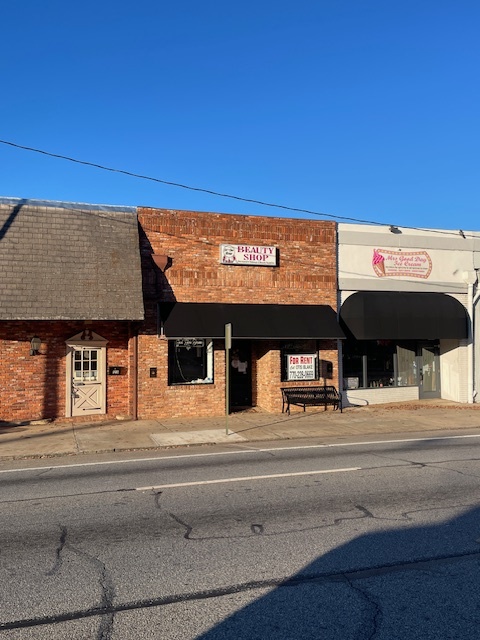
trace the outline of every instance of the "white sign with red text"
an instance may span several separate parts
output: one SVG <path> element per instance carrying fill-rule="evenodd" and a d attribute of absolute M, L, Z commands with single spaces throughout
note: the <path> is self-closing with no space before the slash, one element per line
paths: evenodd
<path fill-rule="evenodd" d="M 222 244 L 220 247 L 220 260 L 221 264 L 230 265 L 257 266 L 277 266 L 277 247 L 267 246 L 238 245 L 228 244 Z"/>
<path fill-rule="evenodd" d="M 288 380 L 316 380 L 316 354 L 293 354 L 287 356 L 287 376 Z"/>

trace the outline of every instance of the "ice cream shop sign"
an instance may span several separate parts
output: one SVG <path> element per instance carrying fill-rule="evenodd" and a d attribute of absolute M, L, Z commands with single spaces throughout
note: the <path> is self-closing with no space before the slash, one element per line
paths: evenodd
<path fill-rule="evenodd" d="M 378 249 L 373 249 L 372 266 L 375 273 L 378 277 L 411 277 L 415 278 L 428 279 L 432 270 L 432 261 L 430 255 L 425 251 L 410 251 Z"/>
<path fill-rule="evenodd" d="M 270 246 L 237 245 L 229 244 L 222 244 L 220 247 L 220 260 L 221 264 L 230 265 L 259 266 L 277 266 L 278 260 L 276 247 Z"/>

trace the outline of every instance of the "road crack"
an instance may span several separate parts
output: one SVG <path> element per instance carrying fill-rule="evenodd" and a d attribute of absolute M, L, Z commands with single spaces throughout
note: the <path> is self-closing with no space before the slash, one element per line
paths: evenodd
<path fill-rule="evenodd" d="M 61 533 L 59 544 L 56 550 L 56 554 L 55 561 L 51 569 L 47 572 L 46 576 L 55 576 L 60 570 L 63 563 L 63 553 L 67 549 L 76 555 L 85 558 L 94 566 L 98 573 L 101 592 L 101 599 L 98 609 L 103 609 L 109 612 L 102 616 L 96 640 L 110 640 L 112 637 L 114 613 L 113 610 L 113 602 L 115 595 L 115 589 L 111 578 L 104 563 L 94 556 L 73 546 L 67 542 L 67 538 L 68 532 L 66 527 L 60 526 Z"/>
<path fill-rule="evenodd" d="M 373 451 L 371 455 L 382 459 L 403 462 L 418 468 L 434 468 L 445 471 L 450 471 L 467 477 L 480 478 L 480 475 L 477 474 L 464 472 L 450 467 L 442 467 L 442 465 L 459 462 L 478 462 L 480 458 L 462 459 L 457 459 L 443 460 L 430 463 L 428 462 L 417 462 L 395 456 L 386 455 L 382 455 Z"/>
<path fill-rule="evenodd" d="M 112 619 L 116 613 L 190 602 L 199 601 L 252 591 L 273 588 L 292 588 L 306 584 L 320 584 L 346 582 L 370 602 L 373 612 L 372 623 L 368 640 L 372 640 L 381 620 L 381 610 L 371 596 L 359 588 L 356 583 L 361 580 L 406 571 L 429 571 L 443 565 L 467 560 L 480 561 L 480 552 L 467 551 L 459 554 L 418 558 L 414 560 L 354 569 L 349 571 L 306 573 L 275 579 L 251 581 L 188 593 L 167 595 L 159 597 L 113 604 L 113 586 L 107 589 L 108 576 L 105 571 L 104 597 L 100 606 L 58 614 L 0 623 L 0 631 L 36 627 L 99 616 L 107 616 Z M 98 635 L 97 640 L 110 640 L 111 624 L 102 635 Z M 74 551 L 85 556 L 104 568 L 103 562 L 78 550 Z"/>
<path fill-rule="evenodd" d="M 47 572 L 46 576 L 52 576 L 56 574 L 60 569 L 63 563 L 62 554 L 65 547 L 67 536 L 67 528 L 62 526 L 61 529 L 61 533 L 60 538 L 59 545 L 56 550 L 56 556 L 55 561 L 51 569 Z"/>
<path fill-rule="evenodd" d="M 442 461 L 432 464 L 428 464 L 427 466 L 441 470 L 459 474 L 463 476 L 477 479 L 480 478 L 480 475 L 477 474 L 464 472 L 454 468 L 448 467 L 438 466 L 441 465 L 448 464 L 452 462 L 457 462 L 455 461 Z"/>
<path fill-rule="evenodd" d="M 190 535 L 193 529 L 191 526 L 186 523 L 173 513 L 165 511 L 171 519 L 184 528 L 185 532 L 183 537 L 187 540 L 191 541 Z M 158 491 L 154 493 L 155 499 L 155 507 L 163 512 L 164 511 L 162 506 L 160 503 L 160 498 L 162 494 L 162 491 Z"/>
<path fill-rule="evenodd" d="M 382 611 L 380 606 L 367 590 L 362 588 L 353 582 L 347 574 L 345 574 L 345 583 L 367 603 L 367 607 L 371 612 L 369 625 L 364 629 L 364 625 L 362 625 L 362 631 L 364 631 L 365 640 L 373 640 L 380 626 L 382 618 Z"/>
<path fill-rule="evenodd" d="M 441 505 L 434 507 L 425 507 L 418 509 L 407 511 L 400 514 L 403 518 L 409 521 L 413 521 L 411 515 L 415 514 L 449 510 L 455 509 L 464 510 L 477 508 L 478 505 L 476 503 L 472 504 Z"/>
<path fill-rule="evenodd" d="M 183 537 L 187 540 L 191 541 L 190 535 L 193 529 L 191 526 L 184 522 L 178 517 L 175 514 L 168 512 L 168 514 L 172 519 L 183 527 L 184 527 L 186 531 L 185 532 Z"/>
<path fill-rule="evenodd" d="M 428 463 L 418 462 L 402 458 L 397 456 L 391 455 L 382 455 L 378 453 L 370 452 L 372 456 L 385 460 L 390 460 L 405 463 L 414 467 L 423 468 L 429 466 Z M 376 467 L 372 467 L 372 469 L 376 469 Z"/>
<path fill-rule="evenodd" d="M 96 640 L 111 640 L 113 632 L 113 624 L 115 612 L 113 603 L 115 595 L 114 585 L 110 575 L 104 563 L 94 556 L 71 545 L 67 545 L 69 550 L 81 557 L 85 558 L 94 566 L 97 571 L 99 576 L 98 580 L 101 591 L 101 598 L 99 606 L 94 609 L 105 612 L 101 618 Z"/>

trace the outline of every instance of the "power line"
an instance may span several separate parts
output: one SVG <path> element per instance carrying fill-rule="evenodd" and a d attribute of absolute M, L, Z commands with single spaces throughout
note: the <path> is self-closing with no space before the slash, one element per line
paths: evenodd
<path fill-rule="evenodd" d="M 365 224 L 381 226 L 389 226 L 395 228 L 401 227 L 405 229 L 420 231 L 427 231 L 447 235 L 455 235 L 458 233 L 463 237 L 478 237 L 472 235 L 466 234 L 462 231 L 457 232 L 444 230 L 419 228 L 402 225 L 391 225 L 374 221 L 337 215 L 306 209 L 252 199 L 193 186 L 144 175 L 129 171 L 110 167 L 88 161 L 81 160 L 60 154 L 58 154 L 35 148 L 26 146 L 0 139 L 0 143 L 6 145 L 23 150 L 41 154 L 50 157 L 65 160 L 70 162 L 132 177 L 166 185 L 203 193 L 211 195 L 283 210 L 299 213 L 303 213 L 312 215 Z"/>
<path fill-rule="evenodd" d="M 239 201 L 287 210 L 294 212 L 298 212 L 327 217 L 371 224 L 383 225 L 383 223 L 374 222 L 341 216 L 283 205 L 267 202 L 219 192 L 203 188 L 187 185 L 145 175 L 139 174 L 125 170 L 109 167 L 95 163 L 74 158 L 60 154 L 56 154 L 42 150 L 13 143 L 8 141 L 0 140 L 0 143 L 24 150 L 30 151 L 51 157 L 66 160 L 71 162 L 104 170 L 158 183 L 204 193 L 215 196 L 233 199 Z"/>

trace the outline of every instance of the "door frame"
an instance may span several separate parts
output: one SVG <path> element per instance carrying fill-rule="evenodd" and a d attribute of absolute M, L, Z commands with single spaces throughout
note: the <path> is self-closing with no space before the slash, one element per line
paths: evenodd
<path fill-rule="evenodd" d="M 237 404 L 235 401 L 235 387 L 239 380 L 230 370 L 229 383 L 229 413 L 248 408 L 253 407 L 253 378 L 252 371 L 253 345 L 251 339 L 233 339 L 230 354 L 230 359 L 229 366 L 232 367 L 232 362 L 235 356 L 235 349 L 244 350 L 248 352 L 247 363 L 247 370 L 245 374 L 245 387 L 247 390 L 248 402 L 245 404 Z"/>
<path fill-rule="evenodd" d="M 86 349 L 95 348 L 99 350 L 98 369 L 99 380 L 101 387 L 101 396 L 100 407 L 98 411 L 92 412 L 92 414 L 106 414 L 106 384 L 107 380 L 106 353 L 106 346 L 108 341 L 101 336 L 89 329 L 85 330 L 73 336 L 69 339 L 65 341 L 66 347 L 66 417 L 74 417 L 73 412 L 74 405 L 73 400 L 73 387 L 74 383 L 73 376 L 73 355 L 75 351 L 81 348 Z"/>
<path fill-rule="evenodd" d="M 439 342 L 429 342 L 426 341 L 417 343 L 417 354 L 416 358 L 418 375 L 419 399 L 433 399 L 441 397 L 441 387 L 440 364 L 440 347 Z M 422 349 L 428 349 L 433 352 L 435 375 L 435 391 L 423 391 L 423 383 L 424 359 L 422 353 Z"/>

